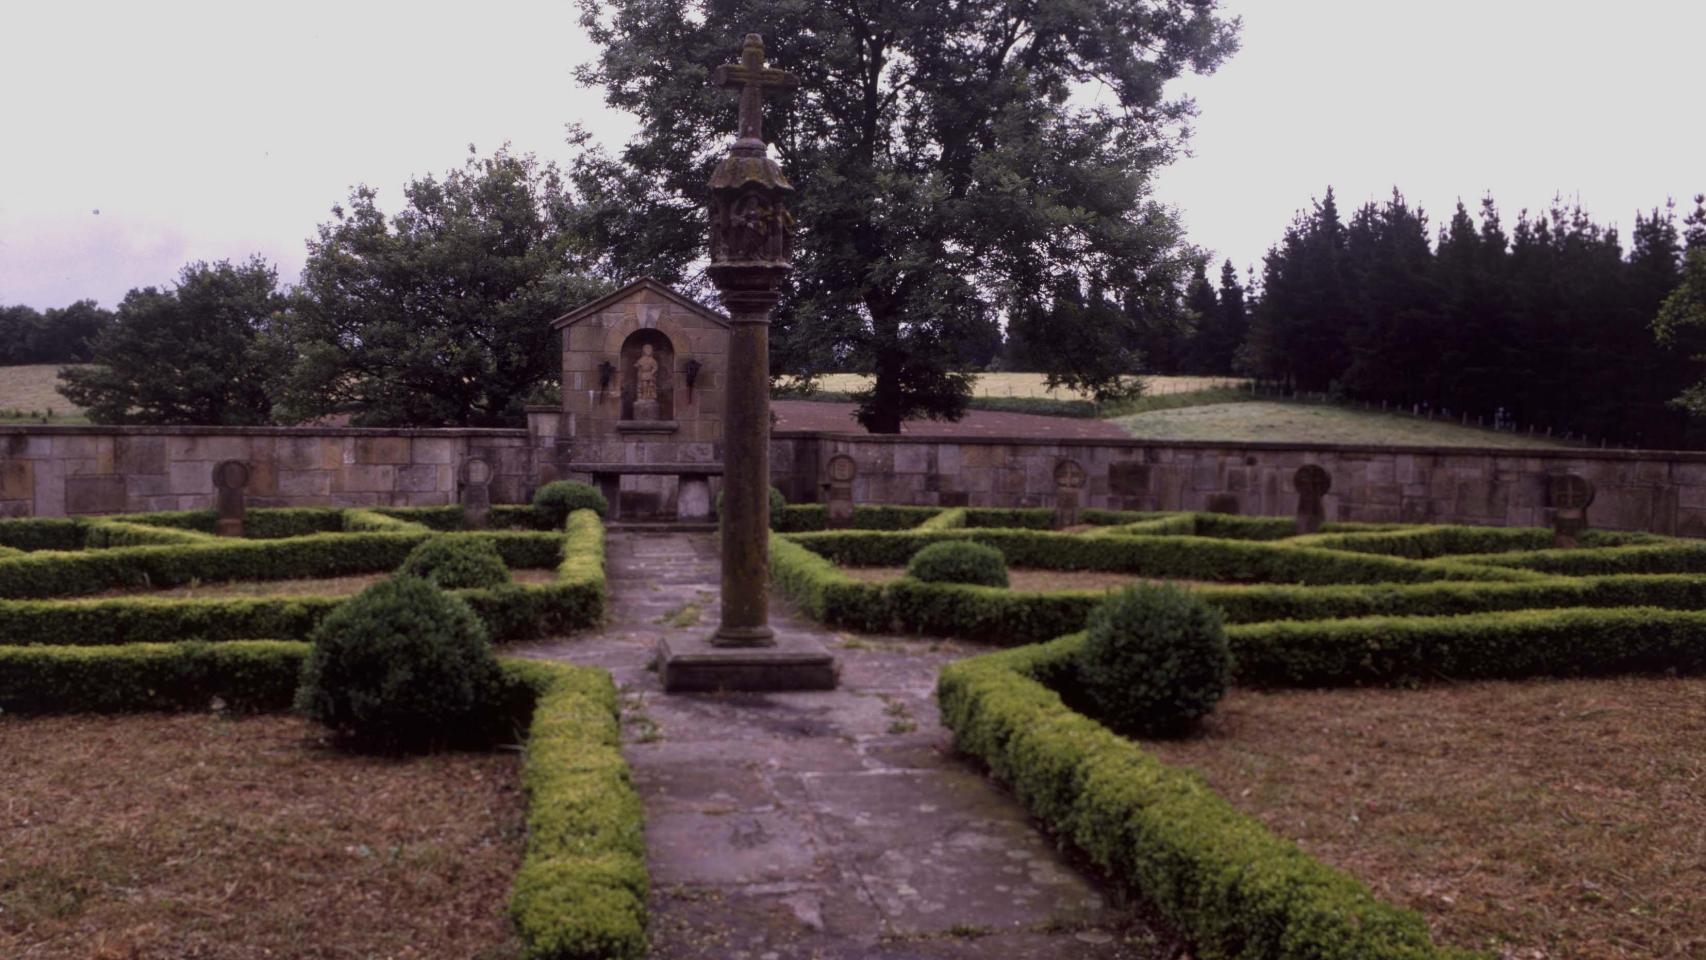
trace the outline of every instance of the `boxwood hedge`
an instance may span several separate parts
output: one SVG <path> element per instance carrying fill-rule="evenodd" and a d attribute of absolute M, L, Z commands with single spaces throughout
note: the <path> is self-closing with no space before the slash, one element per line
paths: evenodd
<path fill-rule="evenodd" d="M 1474 955 L 1434 945 L 1419 914 L 1385 903 L 1352 876 L 1324 865 L 1229 804 L 1192 773 L 1167 766 L 1130 741 L 1071 709 L 1037 677 L 1059 673 L 1076 653 L 1077 638 L 959 661 L 944 668 L 937 688 L 944 723 L 955 733 L 957 748 L 982 761 L 1036 815 L 1116 881 L 1149 902 L 1168 925 L 1191 941 L 1197 955 L 1255 960 L 1328 960 L 1466 958 Z"/>
<path fill-rule="evenodd" d="M 617 693 L 609 675 L 601 670 L 553 662 L 504 660 L 502 688 L 491 705 L 494 720 L 525 726 L 527 733 L 521 780 L 528 799 L 526 852 L 513 882 L 509 907 L 527 956 L 539 960 L 637 960 L 644 955 L 648 877 L 644 861 L 643 810 L 618 746 Z M 228 643 L 129 644 L 105 647 L 0 647 L 0 711 L 25 713 L 203 710 L 216 698 L 230 711 L 273 712 L 289 709 L 309 644 L 289 641 L 243 641 Z"/>

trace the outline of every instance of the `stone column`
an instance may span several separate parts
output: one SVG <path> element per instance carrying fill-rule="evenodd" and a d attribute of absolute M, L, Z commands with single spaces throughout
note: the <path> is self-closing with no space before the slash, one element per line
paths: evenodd
<path fill-rule="evenodd" d="M 751 33 L 745 40 L 740 63 L 719 68 L 712 80 L 717 85 L 742 91 L 738 137 L 710 177 L 711 240 L 709 274 L 729 312 L 732 325 L 725 381 L 725 401 L 721 624 L 710 642 L 720 646 L 768 646 L 775 636 L 768 623 L 768 579 L 769 403 L 768 328 L 783 278 L 790 272 L 793 222 L 786 205 L 793 188 L 769 153 L 762 134 L 762 94 L 767 90 L 790 90 L 799 83 L 792 75 L 765 66 L 762 39 Z"/>
<path fill-rule="evenodd" d="M 464 528 L 473 530 L 484 529 L 489 525 L 490 499 L 490 483 L 493 473 L 490 464 L 482 458 L 470 457 L 463 462 L 460 471 L 460 502 L 463 512 Z"/>
<path fill-rule="evenodd" d="M 244 537 L 246 509 L 245 490 L 250 478 L 250 469 L 245 462 L 234 460 L 220 462 L 213 470 L 213 482 L 216 489 L 216 506 L 217 510 L 216 535 L 224 537 Z"/>
<path fill-rule="evenodd" d="M 857 464 L 853 457 L 846 454 L 838 454 L 828 460 L 827 469 L 829 479 L 827 483 L 826 525 L 831 528 L 846 528 L 852 525 L 854 516 L 853 481 L 857 474 Z"/>
<path fill-rule="evenodd" d="M 1332 479 L 1327 470 L 1315 464 L 1307 464 L 1298 468 L 1294 474 L 1294 486 L 1299 496 L 1296 517 L 1296 532 L 1302 535 L 1319 533 L 1325 519 L 1323 497 L 1331 489 Z"/>
<path fill-rule="evenodd" d="M 1078 525 L 1080 521 L 1081 492 L 1086 476 L 1081 464 L 1069 459 L 1063 459 L 1057 463 L 1053 474 L 1056 486 L 1056 502 L 1053 524 L 1054 529 L 1062 529 Z"/>

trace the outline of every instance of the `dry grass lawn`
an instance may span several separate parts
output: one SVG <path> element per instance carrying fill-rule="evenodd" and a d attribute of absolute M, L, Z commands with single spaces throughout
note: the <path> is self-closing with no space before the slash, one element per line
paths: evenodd
<path fill-rule="evenodd" d="M 1142 582 L 1165 582 L 1188 586 L 1200 583 L 1195 581 L 1160 578 L 1145 578 L 1126 573 L 1111 572 L 1012 568 L 1008 570 L 1010 590 L 1048 592 L 1070 590 L 1102 590 L 1119 588 Z M 869 583 L 885 583 L 906 577 L 906 569 L 899 567 L 841 567 L 841 572 L 856 580 Z"/>
<path fill-rule="evenodd" d="M 230 720 L 201 714 L 0 720 L 0 957 L 34 960 L 232 960 L 239 958 L 513 958 L 521 955 L 504 907 L 522 853 L 524 808 L 514 754 L 450 754 L 395 760 L 349 756 L 323 745 L 317 728 L 288 716 Z"/>
<path fill-rule="evenodd" d="M 1145 742 L 1164 761 L 1197 770 L 1224 797 L 1319 858 L 1358 876 L 1385 899 L 1422 911 L 1442 941 L 1472 947 L 1495 945 L 1495 954 L 1515 960 L 1706 959 L 1706 678 L 1624 678 L 1599 680 L 1467 684 L 1413 691 L 1386 690 L 1231 692 L 1200 736 L 1183 742 Z"/>
<path fill-rule="evenodd" d="M 1250 401 L 1158 410 L 1113 419 L 1135 437 L 1158 440 L 1315 443 L 1542 448 L 1555 449 L 1565 445 L 1547 438 L 1461 426 L 1456 423 L 1321 404 Z"/>
<path fill-rule="evenodd" d="M 121 596 L 145 596 L 178 599 L 209 599 L 235 597 L 326 596 L 344 596 L 356 594 L 376 583 L 390 578 L 392 574 L 388 572 L 352 576 L 273 580 L 196 583 L 168 589 L 153 589 L 145 587 L 118 588 L 97 594 L 92 598 L 105 598 Z M 552 583 L 557 577 L 554 569 L 511 569 L 511 575 L 514 583 L 538 585 Z"/>
<path fill-rule="evenodd" d="M 83 421 L 82 410 L 56 391 L 60 364 L 43 364 L 39 365 L 0 366 L 0 417 L 10 417 L 17 413 L 28 414 L 33 413 L 44 414 L 51 409 L 54 422 Z"/>

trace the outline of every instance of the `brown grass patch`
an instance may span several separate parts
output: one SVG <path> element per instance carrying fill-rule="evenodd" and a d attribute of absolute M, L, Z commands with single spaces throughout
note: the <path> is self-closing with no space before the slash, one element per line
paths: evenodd
<path fill-rule="evenodd" d="M 92 595 L 93 597 L 142 596 L 177 599 L 209 599 L 241 597 L 316 596 L 350 596 L 393 576 L 388 572 L 353 576 L 300 579 L 195 583 L 168 589 L 155 589 L 144 587 L 119 588 Z M 536 585 L 549 584 L 556 579 L 556 571 L 552 569 L 511 569 L 514 583 Z"/>
<path fill-rule="evenodd" d="M 1468 684 L 1421 690 L 1231 692 L 1197 739 L 1144 745 L 1165 760 L 1198 771 L 1226 799 L 1321 859 L 1367 881 L 1381 897 L 1425 913 L 1440 940 L 1472 947 L 1494 944 L 1509 958 L 1706 958 L 1706 679 L 1623 678 L 1600 680 Z"/>
<path fill-rule="evenodd" d="M 510 883 L 522 856 L 524 810 L 514 754 L 447 754 L 395 760 L 351 756 L 326 747 L 317 728 L 293 717 L 230 719 L 201 714 L 0 720 L 0 956 L 36 960 L 180 960 L 184 958 L 512 958 L 520 950 L 504 911 Z"/>
<path fill-rule="evenodd" d="M 1171 583 L 1183 586 L 1202 585 L 1202 582 L 1178 579 L 1140 577 L 1129 573 L 1021 568 L 1009 568 L 1009 589 L 1030 592 L 1053 592 L 1071 590 L 1100 590 L 1115 589 L 1143 582 L 1158 583 Z M 868 583 L 885 583 L 906 577 L 906 569 L 901 567 L 841 567 L 841 572 L 856 580 Z"/>

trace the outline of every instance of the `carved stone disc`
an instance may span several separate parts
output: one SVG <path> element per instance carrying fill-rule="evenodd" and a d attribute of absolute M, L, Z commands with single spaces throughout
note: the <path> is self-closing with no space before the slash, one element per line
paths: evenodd
<path fill-rule="evenodd" d="M 1308 497 L 1319 497 L 1324 495 L 1331 489 L 1332 483 L 1331 474 L 1321 466 L 1313 464 L 1307 464 L 1298 468 L 1294 475 L 1294 486 L 1299 494 Z"/>
<path fill-rule="evenodd" d="M 250 469 L 245 462 L 234 460 L 226 460 L 215 466 L 213 473 L 213 481 L 216 488 L 223 490 L 238 490 L 246 487 L 250 478 Z"/>
<path fill-rule="evenodd" d="M 828 474 L 831 480 L 838 483 L 847 483 L 854 479 L 857 472 L 856 461 L 851 456 L 844 454 L 838 454 L 830 459 L 827 466 Z"/>
<path fill-rule="evenodd" d="M 1073 489 L 1081 488 L 1085 480 L 1085 472 L 1082 466 L 1073 460 L 1062 460 L 1057 463 L 1054 472 L 1054 479 L 1058 487 Z"/>
<path fill-rule="evenodd" d="M 1596 491 L 1592 482 L 1583 477 L 1573 474 L 1563 474 L 1550 477 L 1548 482 L 1550 503 L 1557 510 L 1585 510 L 1594 502 Z"/>
<path fill-rule="evenodd" d="M 463 462 L 461 473 L 463 483 L 472 486 L 483 486 L 489 483 L 492 477 L 492 468 L 486 460 L 478 457 L 470 457 Z"/>

